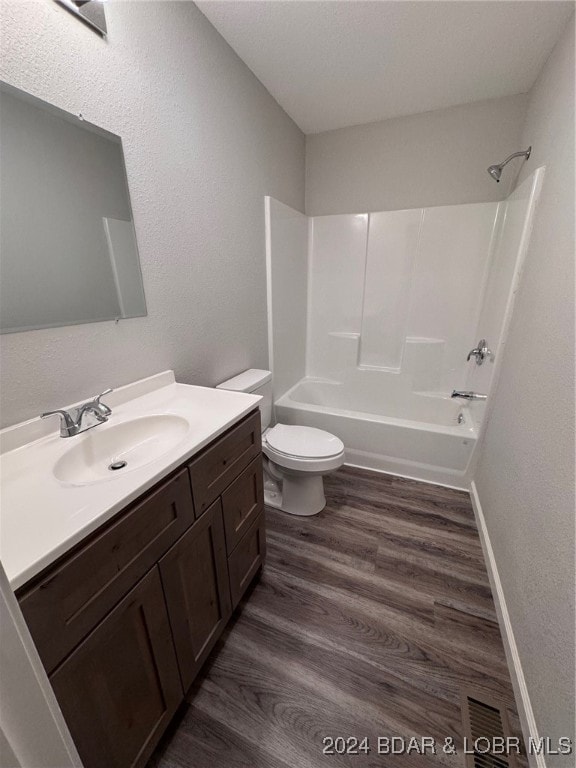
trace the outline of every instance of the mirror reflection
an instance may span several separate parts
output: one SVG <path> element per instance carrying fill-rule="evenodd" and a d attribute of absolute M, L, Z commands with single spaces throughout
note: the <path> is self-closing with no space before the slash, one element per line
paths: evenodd
<path fill-rule="evenodd" d="M 0 329 L 2 333 L 147 315 L 146 305 L 121 141 L 119 137 L 5 84 L 0 84 Z"/>

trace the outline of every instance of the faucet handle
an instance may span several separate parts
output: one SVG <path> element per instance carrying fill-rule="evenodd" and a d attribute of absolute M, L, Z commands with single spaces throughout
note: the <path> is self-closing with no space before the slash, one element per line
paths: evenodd
<path fill-rule="evenodd" d="M 67 437 L 72 434 L 75 427 L 74 421 L 71 415 L 68 411 L 61 409 L 57 409 L 51 411 L 45 412 L 41 414 L 41 418 L 44 419 L 53 415 L 58 415 L 60 418 L 60 433 L 61 437 Z"/>
<path fill-rule="evenodd" d="M 112 414 L 112 409 L 104 403 L 100 401 L 101 398 L 113 392 L 113 388 L 108 388 L 94 398 L 93 402 L 95 406 L 100 412 L 103 415 L 107 417 Z"/>
<path fill-rule="evenodd" d="M 42 419 L 46 418 L 52 415 L 59 415 L 63 421 L 67 422 L 71 420 L 70 414 L 66 411 L 62 409 L 57 409 L 42 413 L 41 416 Z"/>
<path fill-rule="evenodd" d="M 474 348 L 468 353 L 467 358 L 467 362 L 469 362 L 472 357 L 477 357 L 480 353 L 480 349 L 478 348 Z"/>
<path fill-rule="evenodd" d="M 493 362 L 494 358 L 494 353 L 488 348 L 487 343 L 485 339 L 481 339 L 478 343 L 476 348 L 472 349 L 468 354 L 467 359 L 468 362 L 472 357 L 476 357 L 476 365 L 482 365 L 485 360 L 488 359 Z"/>

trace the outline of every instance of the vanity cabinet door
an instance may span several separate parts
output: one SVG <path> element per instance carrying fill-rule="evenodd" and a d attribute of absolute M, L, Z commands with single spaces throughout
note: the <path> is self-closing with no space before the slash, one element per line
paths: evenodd
<path fill-rule="evenodd" d="M 229 557 L 228 562 L 232 607 L 235 609 L 246 591 L 250 583 L 258 571 L 264 564 L 266 553 L 265 515 L 263 511 L 252 523 Z"/>
<path fill-rule="evenodd" d="M 144 765 L 181 701 L 183 695 L 158 568 L 154 567 L 56 670 L 50 680 L 85 768 L 132 768 Z"/>
<path fill-rule="evenodd" d="M 185 691 L 190 687 L 196 675 L 224 628 L 231 614 L 231 608 L 221 501 L 218 499 L 166 554 L 159 562 L 160 571 L 178 659 L 182 682 Z"/>

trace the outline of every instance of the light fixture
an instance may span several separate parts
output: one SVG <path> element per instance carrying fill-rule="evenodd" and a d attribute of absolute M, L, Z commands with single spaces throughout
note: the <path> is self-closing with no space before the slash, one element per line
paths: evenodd
<path fill-rule="evenodd" d="M 54 0 L 57 4 L 65 8 L 102 37 L 106 37 L 107 31 L 103 0 Z"/>

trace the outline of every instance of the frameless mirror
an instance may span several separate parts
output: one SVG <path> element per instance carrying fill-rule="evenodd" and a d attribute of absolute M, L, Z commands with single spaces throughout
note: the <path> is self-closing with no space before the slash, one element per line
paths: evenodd
<path fill-rule="evenodd" d="M 106 18 L 102 0 L 54 0 L 60 5 L 65 8 L 103 37 L 105 37 L 107 32 Z"/>
<path fill-rule="evenodd" d="M 146 315 L 146 306 L 121 141 L 119 137 L 3 83 L 0 87 L 0 330 L 4 333 Z"/>

